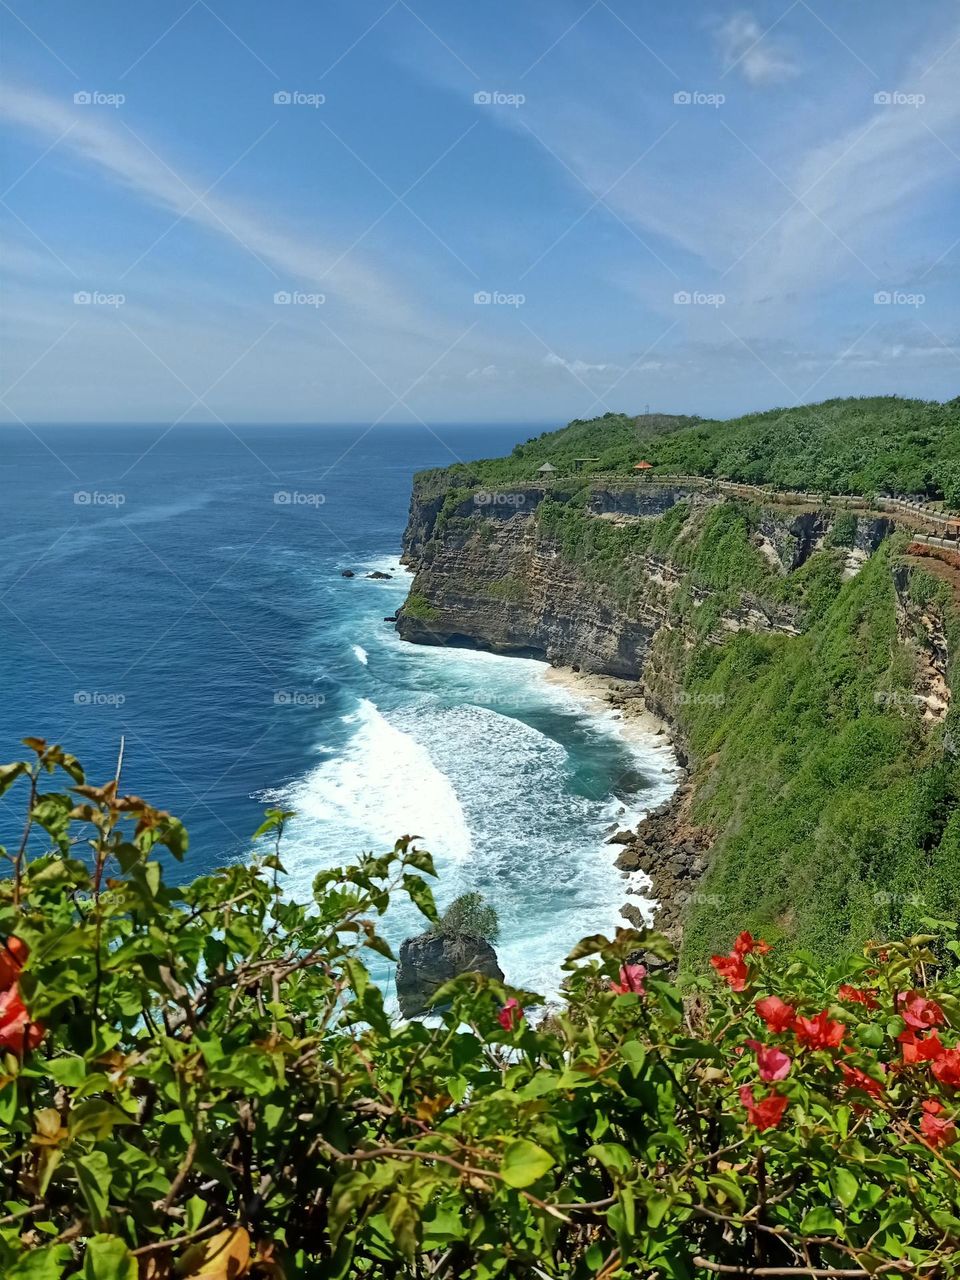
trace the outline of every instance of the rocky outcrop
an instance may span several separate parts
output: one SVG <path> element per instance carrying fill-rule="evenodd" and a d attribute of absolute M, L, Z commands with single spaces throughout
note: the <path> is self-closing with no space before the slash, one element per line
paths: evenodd
<path fill-rule="evenodd" d="M 692 823 L 689 817 L 693 786 L 688 782 L 682 785 L 667 802 L 649 814 L 640 824 L 632 840 L 617 857 L 616 867 L 630 873 L 640 872 L 650 879 L 650 887 L 643 892 L 658 903 L 654 916 L 655 927 L 675 941 L 679 941 L 683 914 L 694 895 L 706 870 L 714 837 L 710 830 Z M 643 915 L 635 904 L 627 903 L 622 910 L 623 917 L 636 927 L 643 927 Z"/>
<path fill-rule="evenodd" d="M 898 639 L 915 655 L 913 691 L 907 695 L 896 690 L 876 695 L 907 710 L 919 711 L 925 721 L 932 724 L 941 724 L 948 714 L 952 695 L 948 679 L 950 655 L 943 609 L 935 598 L 922 603 L 914 599 L 910 590 L 912 571 L 908 565 L 900 565 L 893 571 L 897 602 Z"/>
<path fill-rule="evenodd" d="M 503 981 L 504 977 L 491 944 L 481 937 L 463 933 L 444 934 L 426 933 L 406 940 L 401 946 L 396 974 L 396 990 L 401 1013 L 408 1019 L 429 1011 L 429 1003 L 435 991 L 446 982 L 462 973 L 475 972 Z"/>

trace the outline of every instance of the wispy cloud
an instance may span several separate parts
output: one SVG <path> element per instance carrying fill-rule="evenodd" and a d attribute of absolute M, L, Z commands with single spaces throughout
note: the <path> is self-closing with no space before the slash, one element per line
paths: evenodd
<path fill-rule="evenodd" d="M 723 62 L 724 74 L 736 70 L 750 85 L 761 86 L 780 84 L 797 76 L 800 71 L 800 66 L 785 41 L 773 34 L 772 30 L 763 28 L 756 18 L 745 11 L 730 16 L 717 30 L 716 38 Z"/>
<path fill-rule="evenodd" d="M 0 115 L 12 124 L 64 149 L 123 189 L 180 220 L 197 225 L 241 254 L 247 253 L 264 266 L 264 289 L 316 286 L 336 295 L 350 306 L 399 325 L 422 324 L 408 298 L 383 271 L 373 267 L 358 251 L 346 255 L 278 226 L 277 212 L 261 213 L 215 193 L 222 174 L 188 175 L 176 159 L 164 159 L 148 141 L 121 123 L 106 123 L 87 108 L 71 107 L 58 98 L 9 85 L 0 89 Z M 253 151 L 258 140 L 252 137 L 248 148 Z M 152 250 L 145 244 L 145 257 Z"/>

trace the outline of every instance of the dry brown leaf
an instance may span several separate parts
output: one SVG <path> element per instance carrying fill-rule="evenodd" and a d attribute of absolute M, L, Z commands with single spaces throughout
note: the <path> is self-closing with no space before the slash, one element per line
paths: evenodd
<path fill-rule="evenodd" d="M 178 1262 L 177 1269 L 179 1275 L 189 1280 L 195 1277 L 202 1277 L 206 1280 L 237 1280 L 248 1272 L 250 1261 L 250 1241 L 248 1233 L 243 1227 L 238 1226 L 224 1230 L 203 1241 L 189 1247 Z"/>

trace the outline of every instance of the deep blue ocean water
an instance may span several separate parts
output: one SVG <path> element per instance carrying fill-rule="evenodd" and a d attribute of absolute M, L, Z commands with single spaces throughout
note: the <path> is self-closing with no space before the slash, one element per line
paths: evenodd
<path fill-rule="evenodd" d="M 384 618 L 401 605 L 411 578 L 397 563 L 414 470 L 503 452 L 540 429 L 527 427 L 323 427 L 211 427 L 0 427 L 0 761 L 18 758 L 18 738 L 30 733 L 61 742 L 80 757 L 94 782 L 112 777 L 120 736 L 125 736 L 124 785 L 184 818 L 192 839 L 186 869 L 191 875 L 250 853 L 249 837 L 269 802 L 298 810 L 283 851 L 292 893 L 307 894 L 314 873 L 414 831 L 436 855 L 443 874 L 435 890 L 441 905 L 467 888 L 483 890 L 501 914 L 501 961 L 511 981 L 552 988 L 565 949 L 584 933 L 612 927 L 626 894 L 603 838 L 612 821 L 650 806 L 669 792 L 669 758 L 659 744 L 627 742 L 616 723 L 546 679 L 544 665 L 533 661 L 403 644 Z M 10 795 L 0 802 L 0 843 L 19 831 L 23 814 Z M 393 911 L 386 932 L 395 940 L 420 927 L 415 911 Z M 365 578 L 374 568 L 394 575 L 384 582 Z"/>

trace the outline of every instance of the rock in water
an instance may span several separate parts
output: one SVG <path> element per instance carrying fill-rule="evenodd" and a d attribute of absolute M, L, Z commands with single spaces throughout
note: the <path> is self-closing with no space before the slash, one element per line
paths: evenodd
<path fill-rule="evenodd" d="M 504 975 L 498 964 L 496 954 L 491 944 L 479 936 L 463 933 L 442 934 L 424 933 L 403 942 L 400 949 L 396 980 L 397 995 L 401 1012 L 407 1019 L 426 1012 L 430 997 L 442 984 L 461 973 L 476 972 L 503 981 Z"/>
<path fill-rule="evenodd" d="M 341 571 L 341 576 L 345 578 L 351 578 L 355 576 L 355 572 L 350 569 L 345 569 Z"/>
<path fill-rule="evenodd" d="M 389 580 L 392 578 L 391 574 L 376 570 L 365 575 L 368 579 L 385 580 Z"/>

